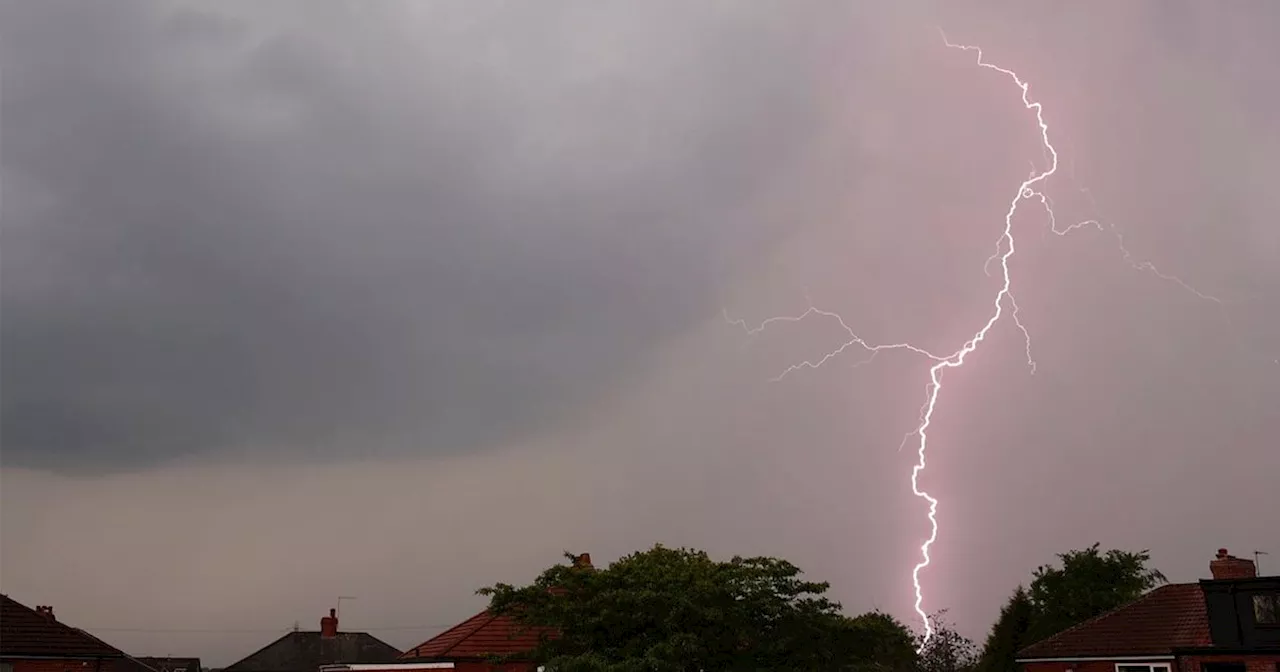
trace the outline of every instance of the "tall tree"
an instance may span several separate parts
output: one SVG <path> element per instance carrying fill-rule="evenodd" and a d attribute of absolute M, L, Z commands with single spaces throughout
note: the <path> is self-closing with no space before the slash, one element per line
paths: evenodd
<path fill-rule="evenodd" d="M 1102 553 L 1097 542 L 1084 550 L 1074 550 L 1058 555 L 1062 567 L 1044 565 L 1035 570 L 1029 592 L 1019 586 L 1002 610 L 987 639 L 978 666 L 979 672 L 1013 672 L 1017 667 L 1015 661 L 1017 650 L 1051 636 L 1067 628 L 1135 600 L 1151 589 L 1168 581 L 1162 573 L 1149 566 L 1149 551 L 1130 552 L 1113 549 Z"/>
<path fill-rule="evenodd" d="M 840 605 L 824 597 L 829 584 L 804 580 L 798 567 L 778 558 L 733 558 L 726 562 L 715 562 L 703 551 L 657 547 L 627 556 L 603 569 L 558 564 L 546 570 L 530 585 L 521 588 L 502 583 L 478 591 L 490 597 L 490 610 L 547 633 L 529 657 L 553 672 L 597 672 L 735 670 L 762 672 L 772 670 L 908 670 L 915 657 L 910 634 L 895 619 L 878 613 L 851 619 L 841 615 Z"/>
<path fill-rule="evenodd" d="M 1156 569 L 1149 567 L 1149 551 L 1130 552 L 1113 549 L 1101 554 L 1096 543 L 1086 549 L 1067 552 L 1058 556 L 1062 564 L 1060 568 L 1049 565 L 1040 566 L 1034 573 L 1029 596 L 1035 611 L 1028 637 L 1030 641 L 1038 641 L 1079 623 L 1135 600 L 1153 588 L 1167 582 L 1166 577 Z"/>
<path fill-rule="evenodd" d="M 1017 666 L 1015 662 L 1017 650 L 1030 643 L 1028 639 L 1034 613 L 1034 609 L 1030 596 L 1020 584 L 1003 608 L 986 641 L 977 668 L 977 672 L 1016 672 Z"/>

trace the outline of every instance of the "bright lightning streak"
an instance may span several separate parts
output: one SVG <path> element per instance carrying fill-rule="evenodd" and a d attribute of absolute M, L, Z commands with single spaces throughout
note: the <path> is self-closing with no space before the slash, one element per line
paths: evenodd
<path fill-rule="evenodd" d="M 916 462 L 911 471 L 912 494 L 927 501 L 930 534 L 920 547 L 922 560 L 913 567 L 912 576 L 915 596 L 914 609 L 925 626 L 924 643 L 933 636 L 933 626 L 923 607 L 923 592 L 919 573 L 931 563 L 929 551 L 938 538 L 937 510 L 939 501 L 919 487 L 919 476 L 926 466 L 929 430 L 942 386 L 943 370 L 962 366 L 968 355 L 975 351 L 1004 314 L 1004 303 L 1008 298 L 1014 321 L 1023 334 L 1027 345 L 1028 363 L 1034 372 L 1035 363 L 1030 354 L 1030 334 L 1017 318 L 1017 307 L 1012 294 L 1009 261 L 1015 252 L 1013 219 L 1022 200 L 1036 197 L 1038 193 L 1034 188 L 1057 170 L 1057 152 L 1049 142 L 1040 104 L 1028 100 L 1028 86 L 1012 71 L 984 62 L 980 48 L 951 44 L 943 35 L 947 47 L 978 51 L 978 65 L 1009 75 L 1021 90 L 1024 107 L 1035 111 L 1044 144 L 1050 156 L 1050 167 L 1042 172 L 1034 173 L 1018 187 L 1004 218 L 1005 225 L 996 247 L 1002 276 L 1002 284 L 992 303 L 993 311 L 983 326 L 960 348 L 948 356 L 940 356 L 908 343 L 870 345 L 858 336 L 838 314 L 812 307 L 799 316 L 770 318 L 752 330 L 742 321 L 735 321 L 752 336 L 776 322 L 797 322 L 814 314 L 835 319 L 850 336 L 850 340 L 817 361 L 808 360 L 788 368 L 775 381 L 801 368 L 817 368 L 855 345 L 874 355 L 885 350 L 902 349 L 926 356 L 935 361 L 929 370 L 930 380 L 926 401 L 922 408 L 920 424 L 911 434 L 919 437 Z"/>
<path fill-rule="evenodd" d="M 1013 220 L 1023 200 L 1037 200 L 1047 213 L 1051 232 L 1061 237 L 1088 225 L 1114 236 L 1125 261 L 1135 269 L 1152 273 L 1163 280 L 1177 284 L 1200 298 L 1223 305 L 1220 299 L 1199 291 L 1177 277 L 1162 272 L 1149 262 L 1138 262 L 1125 246 L 1123 236 L 1113 227 L 1106 227 L 1097 220 L 1089 220 L 1060 229 L 1056 222 L 1051 199 L 1039 189 L 1059 168 L 1059 154 L 1050 141 L 1041 103 L 1029 99 L 1029 84 L 1015 72 L 984 60 L 981 47 L 951 43 L 940 29 L 946 47 L 966 52 L 975 52 L 977 65 L 1007 77 L 1019 88 L 1024 109 L 1033 111 L 1040 132 L 1043 153 L 1048 167 L 1041 172 L 1033 166 L 1028 178 L 1019 185 L 1004 216 L 1004 227 L 997 241 L 996 251 L 983 267 L 989 276 L 992 263 L 999 262 L 1001 285 L 991 303 L 992 312 L 984 324 L 957 350 L 948 355 L 938 355 L 906 342 L 874 345 L 867 343 L 836 313 L 812 306 L 798 316 L 772 317 L 752 329 L 742 320 L 730 320 L 726 311 L 726 320 L 741 327 L 751 337 L 776 323 L 801 321 L 811 317 L 823 317 L 835 320 L 848 335 L 848 341 L 816 360 L 806 360 L 789 367 L 776 377 L 775 382 L 801 369 L 816 369 L 851 349 L 861 349 L 869 355 L 857 365 L 866 364 L 879 353 L 888 350 L 905 350 L 926 357 L 934 362 L 929 371 L 929 380 L 917 427 L 905 436 L 899 450 L 913 436 L 918 437 L 916 462 L 912 468 L 910 481 L 913 494 L 927 502 L 930 533 L 920 547 L 921 560 L 913 567 L 914 609 L 925 628 L 922 648 L 934 635 L 933 625 L 923 608 L 924 596 L 919 574 L 931 564 L 930 549 L 938 537 L 937 512 L 939 501 L 920 487 L 919 478 L 926 466 L 929 432 L 941 390 L 944 370 L 963 366 L 968 356 L 975 351 L 1007 311 L 1024 338 L 1026 358 L 1031 372 L 1035 373 L 1036 363 L 1032 355 L 1030 334 L 1019 318 L 1019 308 L 1013 293 L 1009 263 L 1015 252 Z"/>

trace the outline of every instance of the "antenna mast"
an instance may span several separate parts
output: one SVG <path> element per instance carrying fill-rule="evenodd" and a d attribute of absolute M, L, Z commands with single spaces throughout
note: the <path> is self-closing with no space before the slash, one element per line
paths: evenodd
<path fill-rule="evenodd" d="M 1269 553 L 1264 551 L 1255 550 L 1253 553 L 1255 557 L 1255 570 L 1258 576 L 1263 576 L 1260 568 L 1260 556 L 1265 555 L 1269 555 Z"/>

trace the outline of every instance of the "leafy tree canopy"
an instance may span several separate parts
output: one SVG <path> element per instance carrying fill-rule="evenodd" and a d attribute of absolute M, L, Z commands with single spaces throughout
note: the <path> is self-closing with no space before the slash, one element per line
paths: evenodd
<path fill-rule="evenodd" d="M 1002 611 L 987 640 L 979 665 L 980 672 L 1011 672 L 1016 669 L 1015 653 L 1023 647 L 1051 636 L 1067 628 L 1133 601 L 1167 580 L 1161 572 L 1149 566 L 1149 551 L 1130 552 L 1113 549 L 1102 553 L 1096 543 L 1087 548 L 1060 554 L 1061 568 L 1046 564 L 1035 570 L 1029 592 L 1019 586 Z"/>
<path fill-rule="evenodd" d="M 1029 595 L 1034 614 L 1030 640 L 1038 641 L 1072 626 L 1133 601 L 1157 586 L 1167 582 L 1167 578 L 1157 570 L 1147 566 L 1150 560 L 1149 551 L 1129 552 L 1113 549 L 1101 554 L 1096 543 L 1086 549 L 1071 551 L 1058 556 L 1062 564 L 1060 568 L 1049 565 L 1040 566 L 1034 573 Z"/>
<path fill-rule="evenodd" d="M 561 564 L 547 569 L 528 587 L 499 584 L 478 591 L 490 598 L 490 611 L 509 616 L 526 627 L 546 629 L 559 635 L 544 636 L 531 658 L 553 672 L 726 671 L 815 670 L 909 670 L 916 660 L 912 634 L 891 616 L 875 612 L 848 619 L 841 613 L 839 604 L 824 597 L 828 583 L 803 580 L 800 569 L 785 560 L 763 557 L 714 561 L 704 551 L 658 547 L 624 557 L 606 568 L 593 569 Z"/>

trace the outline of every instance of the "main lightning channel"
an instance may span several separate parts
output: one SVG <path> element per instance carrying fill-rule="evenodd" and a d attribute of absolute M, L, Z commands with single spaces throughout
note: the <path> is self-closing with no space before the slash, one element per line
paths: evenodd
<path fill-rule="evenodd" d="M 801 315 L 772 317 L 752 328 L 743 320 L 730 319 L 726 310 L 724 319 L 743 329 L 750 338 L 775 324 L 800 322 L 809 318 L 833 319 L 849 337 L 843 344 L 815 360 L 809 359 L 790 366 L 774 378 L 775 382 L 803 369 L 816 369 L 851 350 L 862 350 L 867 356 L 854 366 L 865 364 L 882 351 L 903 350 L 932 360 L 925 400 L 920 409 L 918 426 L 904 436 L 899 451 L 915 436 L 917 460 L 912 468 L 910 481 L 913 494 L 927 503 L 930 533 L 920 547 L 920 561 L 913 567 L 914 609 L 924 627 L 921 649 L 935 634 L 933 623 L 923 608 L 924 598 L 920 575 L 931 563 L 930 549 L 938 538 L 939 528 L 937 520 L 938 500 L 920 487 L 919 478 L 926 467 L 929 433 L 946 369 L 960 368 L 1007 312 L 1023 336 L 1027 366 L 1034 375 L 1036 368 L 1029 332 L 1019 318 L 1019 307 L 1012 288 L 1010 261 L 1015 253 L 1014 218 L 1022 201 L 1039 201 L 1048 218 L 1048 230 L 1059 237 L 1089 226 L 1113 236 L 1124 261 L 1135 270 L 1149 273 L 1164 281 L 1179 285 L 1191 294 L 1225 308 L 1224 300 L 1199 290 L 1176 276 L 1163 272 L 1150 262 L 1137 260 L 1127 248 L 1122 234 L 1114 227 L 1093 219 L 1059 228 L 1055 216 L 1052 199 L 1041 190 L 1045 182 L 1059 170 L 1059 154 L 1049 139 L 1049 129 L 1043 117 L 1043 106 L 1029 98 L 1029 84 L 1014 71 L 986 61 L 981 47 L 952 43 L 939 28 L 943 42 L 948 48 L 975 53 L 977 65 L 1007 77 L 1019 88 L 1024 109 L 1034 111 L 1048 168 L 1038 172 L 1034 164 L 1028 178 L 1019 185 L 1005 213 L 1003 230 L 997 240 L 995 253 L 984 263 L 983 270 L 990 277 L 992 264 L 999 263 L 1001 284 L 992 301 L 990 318 L 961 347 L 948 355 L 939 355 L 907 342 L 872 344 L 860 337 L 839 314 L 818 308 L 811 303 Z M 1268 358 L 1280 365 L 1280 358 Z"/>
<path fill-rule="evenodd" d="M 743 328 L 749 336 L 754 336 L 775 323 L 796 322 L 816 316 L 834 319 L 850 337 L 846 342 L 817 360 L 807 360 L 789 367 L 773 380 L 778 380 L 801 369 L 816 369 L 853 347 L 869 353 L 865 363 L 884 350 L 904 350 L 926 357 L 934 362 L 929 371 L 929 383 L 918 426 L 904 437 L 903 446 L 913 436 L 919 437 L 916 447 L 917 460 L 912 468 L 910 481 L 913 494 L 927 502 L 930 533 L 920 547 L 920 561 L 913 567 L 914 609 L 924 627 L 922 646 L 934 636 L 933 624 L 923 608 L 924 596 L 919 574 L 931 564 L 930 548 L 937 541 L 939 529 L 937 520 L 938 500 L 920 487 L 919 478 L 926 467 L 929 432 L 941 390 L 944 370 L 963 366 L 968 356 L 975 351 L 1004 315 L 1007 300 L 1012 319 L 1024 337 L 1028 365 L 1034 373 L 1035 362 L 1031 354 L 1030 334 L 1018 317 L 1018 307 L 1013 294 L 1009 263 L 1016 250 L 1012 223 L 1022 200 L 1039 198 L 1047 209 L 1049 201 L 1036 188 L 1058 170 L 1058 155 L 1048 138 L 1048 127 L 1043 118 L 1041 103 L 1029 100 L 1028 85 L 1015 72 L 984 61 L 981 48 L 951 43 L 943 32 L 942 37 L 947 47 L 976 53 L 978 65 L 1008 76 L 1018 86 L 1025 109 L 1034 111 L 1049 164 L 1048 168 L 1039 172 L 1034 171 L 1018 187 L 1005 214 L 1004 227 L 997 241 L 997 252 L 988 263 L 999 260 L 1001 286 L 993 298 L 991 315 L 969 340 L 949 355 L 938 355 L 907 342 L 872 345 L 857 335 L 839 314 L 811 306 L 801 315 L 770 318 L 753 328 L 743 320 L 727 320 Z"/>
<path fill-rule="evenodd" d="M 1042 105 L 1029 99 L 1029 85 L 1013 71 L 984 61 L 980 47 L 952 43 L 940 29 L 944 43 L 950 48 L 976 52 L 978 65 L 1008 76 L 1018 86 L 1025 109 L 1034 111 L 1044 147 L 1048 154 L 1049 166 L 1041 172 L 1032 174 L 1022 182 L 1011 200 L 1004 219 L 1004 228 L 998 242 L 1001 286 L 994 298 L 992 314 L 983 326 L 955 353 L 931 366 L 928 397 L 918 429 L 917 462 L 911 469 L 912 494 L 927 501 L 929 507 L 930 535 L 920 547 L 921 559 L 913 568 L 912 577 L 915 598 L 914 609 L 925 626 L 924 644 L 933 636 L 933 626 L 923 607 L 923 592 L 919 573 L 931 563 L 929 551 L 938 536 L 937 510 L 938 500 L 919 487 L 919 476 L 926 466 L 928 432 L 942 387 L 943 372 L 949 368 L 957 368 L 963 365 L 968 355 L 975 351 L 1003 315 L 1006 297 L 1009 302 L 1013 320 L 1024 336 L 1028 362 L 1034 373 L 1035 363 L 1031 355 L 1030 334 L 1018 318 L 1016 300 L 1013 294 L 1009 261 L 1016 252 L 1013 221 L 1019 205 L 1025 199 L 1041 197 L 1042 203 L 1046 202 L 1035 188 L 1056 172 L 1058 167 L 1058 153 L 1048 138 L 1048 127 L 1043 117 Z"/>

